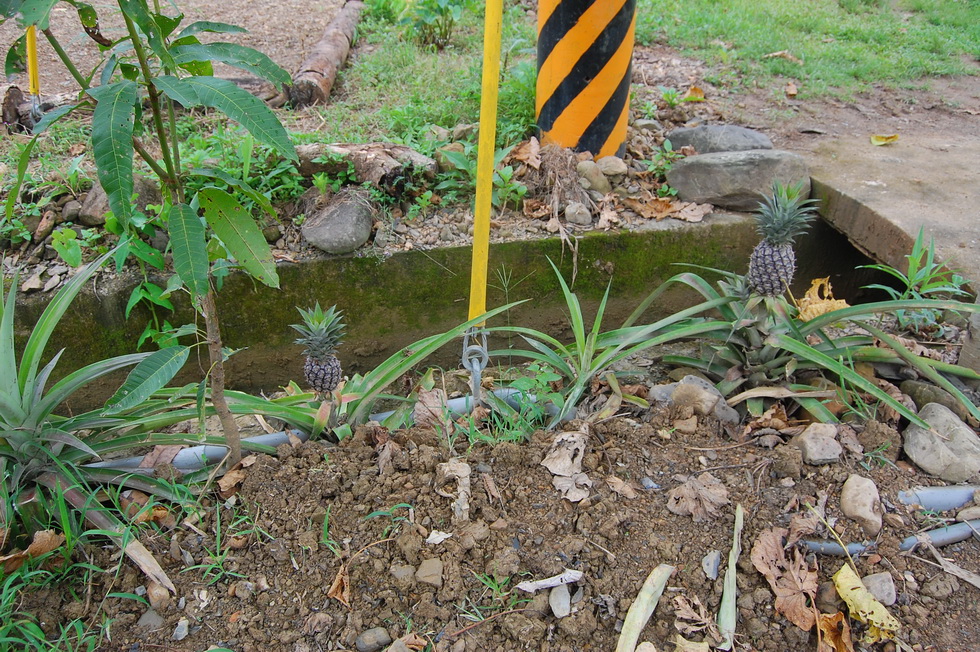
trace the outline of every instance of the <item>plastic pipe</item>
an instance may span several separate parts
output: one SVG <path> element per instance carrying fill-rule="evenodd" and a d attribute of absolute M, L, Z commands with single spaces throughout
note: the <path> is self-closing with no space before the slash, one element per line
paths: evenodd
<path fill-rule="evenodd" d="M 209 464 L 218 462 L 227 454 L 227 448 L 219 445 L 198 445 L 180 451 L 171 463 L 174 467 L 183 472 L 198 470 Z M 139 468 L 144 456 L 133 457 L 93 463 L 86 465 L 91 467 L 115 469 L 126 472 L 150 475 L 154 472 L 152 468 Z M 246 438 L 242 442 L 275 447 L 290 442 L 289 434 L 284 431 Z M 471 395 L 448 400 L 447 407 L 452 415 L 457 416 L 470 412 L 474 407 Z M 495 391 L 494 395 L 516 407 L 518 403 L 516 396 L 523 394 L 519 389 L 503 388 Z M 371 415 L 369 419 L 381 422 L 394 412 L 390 411 Z M 305 442 L 308 438 L 307 433 L 293 429 L 292 435 Z M 550 403 L 545 407 L 549 414 L 553 416 L 558 413 L 558 407 Z M 527 399 L 534 401 L 535 395 L 527 395 Z"/>
<path fill-rule="evenodd" d="M 900 551 L 907 551 L 912 549 L 919 543 L 918 536 L 924 536 L 936 547 L 940 547 L 963 541 L 980 532 L 980 518 L 928 531 L 920 535 L 912 535 L 903 540 L 899 547 Z M 844 550 L 837 542 L 822 540 L 803 540 L 803 545 L 813 553 L 835 556 L 845 556 Z M 849 543 L 846 552 L 852 556 L 862 554 L 872 545 L 869 543 Z"/>
<path fill-rule="evenodd" d="M 980 491 L 980 486 L 962 485 L 931 487 L 919 487 L 906 491 L 898 492 L 898 500 L 907 505 L 918 505 L 927 510 L 945 511 L 960 508 L 971 502 L 976 492 Z"/>

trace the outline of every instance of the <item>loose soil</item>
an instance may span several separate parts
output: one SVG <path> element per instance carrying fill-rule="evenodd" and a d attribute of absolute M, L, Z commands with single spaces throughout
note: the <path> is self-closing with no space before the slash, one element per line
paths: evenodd
<path fill-rule="evenodd" d="M 899 601 L 890 609 L 902 624 L 900 636 L 917 650 L 976 650 L 980 639 L 980 590 L 941 572 L 924 554 L 899 554 L 898 542 L 929 524 L 923 514 L 898 503 L 898 491 L 934 482 L 903 460 L 882 466 L 850 453 L 837 465 L 805 466 L 792 446 L 781 444 L 770 450 L 746 442 L 711 419 L 701 417 L 693 434 L 679 435 L 674 420 L 687 416 L 656 405 L 594 426 L 582 466 L 593 482 L 589 498 L 575 505 L 560 497 L 541 461 L 556 434 L 536 431 L 528 443 L 450 447 L 430 429 L 391 433 L 398 448 L 380 471 L 375 431 L 365 428 L 338 446 L 317 442 L 281 447 L 276 457 L 259 455 L 236 495 L 216 508 L 205 511 L 173 529 L 147 529 L 142 537 L 177 585 L 177 596 L 148 615 L 148 607 L 134 600 L 100 597 L 110 592 L 139 592 L 146 579 L 125 562 L 119 575 L 99 575 L 76 601 L 67 591 L 47 590 L 24 596 L 23 607 L 51 631 L 66 618 L 112 619 L 111 638 L 101 650 L 197 650 L 220 646 L 239 651 L 353 650 L 366 631 L 380 626 L 394 639 L 412 631 L 439 650 L 613 650 L 626 611 L 650 570 L 665 562 L 677 568 L 644 636 L 662 650 L 672 650 L 675 596 L 697 597 L 715 614 L 720 598 L 737 503 L 747 510 L 738 570 L 737 650 L 816 650 L 815 635 L 800 630 L 774 611 L 772 590 L 748 560 L 752 543 L 767 528 L 784 527 L 823 491 L 828 495 L 827 519 L 845 542 L 864 539 L 856 523 L 839 513 L 840 487 L 851 472 L 874 479 L 890 516 L 872 551 L 855 560 L 861 575 L 888 571 L 895 581 Z M 826 137 L 941 132 L 977 138 L 980 77 L 933 80 L 921 89 L 878 89 L 850 100 L 795 100 L 773 90 L 733 93 L 705 82 L 709 69 L 664 47 L 638 48 L 633 72 L 638 94 L 659 98 L 658 86 L 703 88 L 709 100 L 673 122 L 710 121 L 752 126 L 768 133 L 777 147 L 804 152 Z M 187 14 L 251 26 L 253 42 L 291 71 L 331 15 L 332 2 L 313 12 L 300 0 L 290 3 L 222 3 L 220 16 L 205 2 L 181 2 Z M 668 511 L 667 493 L 689 476 L 709 471 L 729 490 L 730 503 L 702 523 Z M 571 615 L 555 618 L 545 591 L 531 596 L 513 588 L 518 582 L 557 574 L 567 568 L 582 571 L 583 579 L 571 588 Z M 436 486 L 438 465 L 458 457 L 473 469 L 468 519 L 453 514 L 455 484 Z M 970 571 L 980 572 L 980 541 L 974 539 L 942 549 L 949 559 Z M 341 567 L 349 570 L 349 608 L 328 594 Z M 837 557 L 808 555 L 824 584 L 844 561 Z M 867 451 L 876 449 L 883 432 L 897 445 L 897 433 L 875 427 L 860 435 Z M 701 560 L 714 550 L 722 553 L 719 579 L 707 579 Z M 225 576 L 208 576 L 202 568 L 220 549 Z M 115 569 L 113 549 L 92 550 L 95 565 Z M 630 499 L 611 490 L 609 477 L 626 481 L 637 493 Z M 41 80 L 59 90 L 64 83 L 45 67 Z M 440 543 L 425 543 L 435 530 L 453 535 Z M 825 595 L 819 606 L 831 610 L 833 600 Z M 875 644 L 866 649 L 893 650 L 892 644 Z M 229 525 L 246 513 L 250 524 Z M 493 580 L 503 588 L 496 593 L 486 585 Z M 176 641 L 177 628 L 186 629 L 186 637 Z"/>

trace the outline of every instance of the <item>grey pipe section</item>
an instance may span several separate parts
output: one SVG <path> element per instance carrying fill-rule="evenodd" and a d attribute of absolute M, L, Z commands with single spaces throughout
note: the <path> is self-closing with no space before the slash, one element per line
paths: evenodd
<path fill-rule="evenodd" d="M 966 540 L 971 536 L 980 532 L 980 518 L 928 531 L 918 536 L 925 536 L 935 547 L 940 547 Z M 803 540 L 803 545 L 813 553 L 835 556 L 845 556 L 844 549 L 837 542 L 821 540 Z M 871 543 L 849 543 L 847 547 L 847 554 L 854 555 L 862 554 L 870 547 Z M 919 543 L 917 535 L 912 535 L 903 540 L 899 548 L 902 552 L 913 549 Z"/>
<path fill-rule="evenodd" d="M 908 505 L 920 505 L 923 509 L 941 511 L 945 511 L 960 508 L 972 501 L 975 492 L 980 491 L 980 486 L 962 485 L 931 487 L 919 487 L 906 491 L 898 492 L 898 501 Z"/>
<path fill-rule="evenodd" d="M 179 451 L 171 463 L 174 467 L 183 472 L 198 470 L 209 464 L 216 463 L 223 459 L 227 452 L 226 447 L 215 445 L 198 445 Z M 115 469 L 129 473 L 152 474 L 153 469 L 139 468 L 145 457 L 140 456 L 87 464 L 91 467 Z M 287 431 L 282 431 L 246 438 L 242 442 L 275 447 L 289 442 Z M 472 396 L 466 396 L 448 400 L 447 407 L 455 417 L 472 411 Z M 519 390 L 503 388 L 494 391 L 495 395 L 516 407 L 518 402 L 515 396 L 523 393 Z M 369 419 L 380 422 L 391 415 L 393 411 L 371 415 Z M 294 429 L 291 434 L 305 442 L 308 438 L 308 434 Z M 546 408 L 551 415 L 556 414 L 558 408 L 551 403 Z M 534 395 L 527 395 L 530 400 L 535 401 Z"/>

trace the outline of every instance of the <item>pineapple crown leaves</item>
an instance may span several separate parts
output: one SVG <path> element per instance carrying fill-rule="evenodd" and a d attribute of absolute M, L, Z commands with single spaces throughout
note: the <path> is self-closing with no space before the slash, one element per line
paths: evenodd
<path fill-rule="evenodd" d="M 308 356 L 319 357 L 332 354 L 340 343 L 345 333 L 345 324 L 342 320 L 342 312 L 338 310 L 335 305 L 324 311 L 317 301 L 314 308 L 305 310 L 301 308 L 297 309 L 303 320 L 301 324 L 294 324 L 290 326 L 303 336 L 296 339 L 295 343 L 304 345 L 306 349 L 303 353 Z"/>
<path fill-rule="evenodd" d="M 803 194 L 803 181 L 793 184 L 785 185 L 776 180 L 773 184 L 772 194 L 760 203 L 756 216 L 758 232 L 766 241 L 775 246 L 787 244 L 792 244 L 793 240 L 807 230 L 809 223 L 816 215 L 817 200 L 805 198 Z"/>

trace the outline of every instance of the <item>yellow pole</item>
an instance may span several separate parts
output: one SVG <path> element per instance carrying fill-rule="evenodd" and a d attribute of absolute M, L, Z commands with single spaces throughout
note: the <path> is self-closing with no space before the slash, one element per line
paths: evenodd
<path fill-rule="evenodd" d="M 39 86 L 38 64 L 37 57 L 37 48 L 36 27 L 32 25 L 27 27 L 26 38 L 26 45 L 28 76 L 29 92 L 31 96 L 37 97 L 40 91 Z"/>
<path fill-rule="evenodd" d="M 478 147 L 476 202 L 474 216 L 474 230 L 469 311 L 469 320 L 486 312 L 486 299 L 491 201 L 493 183 L 496 124 L 502 24 L 502 0 L 487 0 L 485 23 L 480 124 Z"/>

